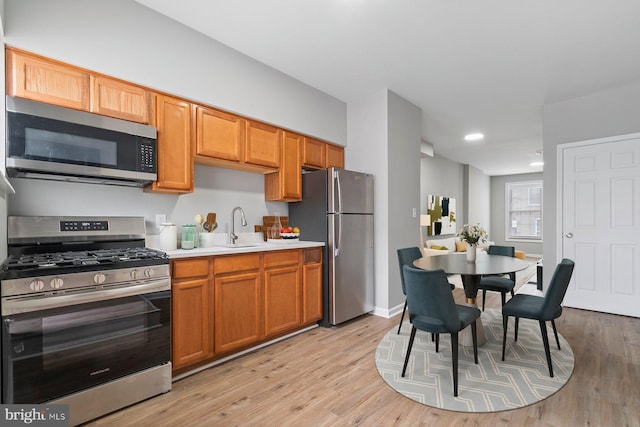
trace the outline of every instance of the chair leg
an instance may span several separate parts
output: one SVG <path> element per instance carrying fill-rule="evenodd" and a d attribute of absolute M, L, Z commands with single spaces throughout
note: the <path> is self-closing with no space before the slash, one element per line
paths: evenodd
<path fill-rule="evenodd" d="M 439 351 L 439 334 L 435 334 L 435 350 L 437 354 Z"/>
<path fill-rule="evenodd" d="M 478 365 L 478 353 L 477 349 L 478 345 L 477 340 L 477 325 L 475 320 L 471 324 L 472 334 L 472 338 L 474 354 L 474 363 Z"/>
<path fill-rule="evenodd" d="M 500 293 L 501 295 L 501 302 L 502 306 L 504 306 L 506 302 L 506 292 L 502 292 Z"/>
<path fill-rule="evenodd" d="M 405 312 L 407 308 L 407 301 L 405 298 L 405 301 L 403 311 L 401 316 L 400 323 L 399 325 L 397 334 L 400 334 L 400 332 L 404 318 Z"/>
<path fill-rule="evenodd" d="M 434 342 L 435 342 L 435 333 L 431 333 L 431 341 Z"/>
<path fill-rule="evenodd" d="M 554 377 L 551 358 L 547 330 L 546 326 L 545 321 L 541 320 L 539 321 L 543 342 L 546 356 L 549 369 L 549 371 L 550 377 Z"/>
<path fill-rule="evenodd" d="M 513 289 L 509 292 L 511 293 L 511 297 L 514 297 L 515 293 L 514 295 L 514 290 Z"/>
<path fill-rule="evenodd" d="M 552 318 L 551 322 L 553 329 L 557 345 L 558 350 L 561 350 L 560 345 L 559 339 L 555 323 L 555 322 Z"/>
<path fill-rule="evenodd" d="M 458 334 L 457 332 L 451 333 L 452 353 L 453 382 L 454 390 L 454 397 L 458 397 Z"/>
<path fill-rule="evenodd" d="M 485 311 L 485 303 L 486 291 L 487 290 L 483 289 L 482 294 L 482 311 Z"/>
<path fill-rule="evenodd" d="M 416 332 L 416 328 L 412 326 L 409 343 L 408 346 L 406 355 L 402 372 L 402 377 L 404 377 L 408 363 L 409 358 Z"/>
<path fill-rule="evenodd" d="M 517 341 L 518 335 L 519 322 L 519 318 L 517 316 L 515 319 L 515 334 L 514 341 Z"/>
<path fill-rule="evenodd" d="M 502 361 L 506 360 L 505 359 L 505 352 L 506 346 L 507 332 L 508 320 L 508 316 L 503 316 L 503 335 L 502 354 Z"/>

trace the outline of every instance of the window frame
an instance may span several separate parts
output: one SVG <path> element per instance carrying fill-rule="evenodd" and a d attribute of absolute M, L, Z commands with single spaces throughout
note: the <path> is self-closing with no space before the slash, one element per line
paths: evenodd
<path fill-rule="evenodd" d="M 543 180 L 530 180 L 526 181 L 511 181 L 505 182 L 505 222 L 504 227 L 505 237 L 505 241 L 521 242 L 542 243 L 543 239 L 543 214 L 544 210 L 543 197 L 544 192 L 543 187 Z M 512 209 L 510 195 L 511 190 L 516 187 L 528 187 L 529 190 L 535 186 L 540 188 L 540 218 L 539 225 L 535 226 L 540 228 L 540 237 L 532 236 L 513 236 L 511 233 L 511 217 Z M 528 205 L 532 207 L 537 205 Z"/>

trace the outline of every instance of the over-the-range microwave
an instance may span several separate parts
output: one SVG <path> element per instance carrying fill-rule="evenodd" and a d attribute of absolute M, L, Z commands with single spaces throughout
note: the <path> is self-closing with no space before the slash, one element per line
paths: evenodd
<path fill-rule="evenodd" d="M 6 167 L 8 176 L 133 186 L 143 186 L 157 179 L 157 132 L 155 127 L 24 99 L 6 96 Z"/>

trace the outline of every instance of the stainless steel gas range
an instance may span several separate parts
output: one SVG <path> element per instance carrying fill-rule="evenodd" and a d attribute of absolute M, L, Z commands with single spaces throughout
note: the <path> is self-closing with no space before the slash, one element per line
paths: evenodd
<path fill-rule="evenodd" d="M 2 362 L 2 403 L 13 404 L 61 403 L 70 405 L 70 424 L 78 424 L 171 389 L 170 336 L 170 317 L 171 309 L 169 263 L 165 253 L 144 247 L 145 226 L 143 217 L 12 217 L 8 218 L 8 258 L 0 267 Z"/>

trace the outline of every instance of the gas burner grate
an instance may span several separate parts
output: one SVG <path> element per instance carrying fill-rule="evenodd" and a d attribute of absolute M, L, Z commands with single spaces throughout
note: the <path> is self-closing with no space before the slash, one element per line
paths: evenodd
<path fill-rule="evenodd" d="M 92 251 L 74 251 L 51 253 L 29 254 L 24 254 L 15 259 L 11 257 L 5 265 L 6 270 L 16 270 L 37 269 L 55 267 L 66 267 L 122 263 L 139 260 L 152 259 L 168 259 L 167 255 L 163 252 L 147 248 L 121 248 L 117 249 L 103 249 Z"/>

